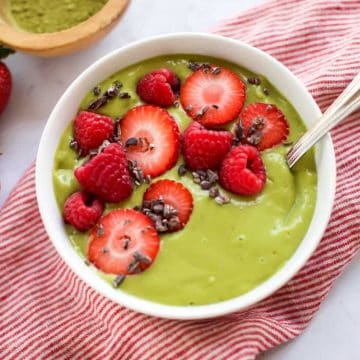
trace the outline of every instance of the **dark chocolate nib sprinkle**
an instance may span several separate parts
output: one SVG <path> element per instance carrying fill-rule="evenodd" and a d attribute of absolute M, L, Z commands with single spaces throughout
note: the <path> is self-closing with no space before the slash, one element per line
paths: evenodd
<path fill-rule="evenodd" d="M 112 138 L 113 143 L 114 142 L 118 142 L 120 138 L 121 132 L 120 123 L 121 119 L 117 118 L 114 122 L 114 130 Z"/>
<path fill-rule="evenodd" d="M 127 92 L 120 92 L 118 96 L 120 99 L 127 99 L 131 98 L 131 95 Z"/>
<path fill-rule="evenodd" d="M 131 137 L 127 139 L 125 143 L 125 147 L 135 146 L 138 145 L 138 139 L 134 137 Z"/>
<path fill-rule="evenodd" d="M 230 202 L 230 199 L 226 194 L 222 193 L 224 194 L 219 194 L 219 195 L 214 198 L 216 199 L 214 199 L 217 204 L 222 205 L 226 204 Z"/>
<path fill-rule="evenodd" d="M 152 179 L 148 177 L 144 177 L 143 171 L 139 166 L 138 168 L 137 163 L 136 161 L 128 160 L 128 168 L 131 176 L 136 186 L 137 185 L 138 186 L 142 184 L 143 183 L 149 183 L 151 180 Z"/>
<path fill-rule="evenodd" d="M 261 83 L 261 82 L 260 78 L 256 77 L 249 77 L 247 80 L 249 84 L 256 85 L 260 85 Z"/>
<path fill-rule="evenodd" d="M 109 253 L 109 249 L 107 247 L 103 247 L 101 250 L 101 251 L 103 254 L 108 253 Z"/>
<path fill-rule="evenodd" d="M 227 194 L 222 194 L 219 189 L 216 185 L 218 181 L 218 173 L 212 170 L 208 169 L 206 171 L 202 170 L 199 170 L 192 172 L 193 180 L 195 183 L 200 185 L 203 190 L 208 190 L 209 197 L 214 199 L 219 205 L 223 205 L 230 202 L 230 199 Z"/>
<path fill-rule="evenodd" d="M 234 144 L 237 145 L 241 143 L 243 139 L 244 135 L 243 127 L 242 126 L 241 121 L 235 125 L 235 135 Z"/>
<path fill-rule="evenodd" d="M 209 197 L 214 198 L 215 198 L 219 195 L 219 191 L 218 187 L 212 187 L 209 191 Z"/>
<path fill-rule="evenodd" d="M 121 284 L 125 279 L 126 276 L 124 274 L 120 274 L 116 276 L 113 280 L 113 286 L 116 288 L 121 285 Z"/>
<path fill-rule="evenodd" d="M 97 227 L 97 235 L 98 237 L 102 237 L 104 234 L 104 228 L 102 224 L 98 224 Z"/>
<path fill-rule="evenodd" d="M 101 90 L 99 86 L 95 86 L 93 89 L 93 93 L 95 96 L 99 96 L 101 94 Z"/>
<path fill-rule="evenodd" d="M 144 200 L 141 210 L 144 214 L 150 218 L 154 224 L 155 227 L 158 232 L 163 232 L 177 230 L 181 225 L 179 220 L 178 213 L 176 209 L 170 205 L 165 203 L 162 199 L 155 199 L 157 200 L 145 201 Z"/>
<path fill-rule="evenodd" d="M 124 241 L 124 245 L 123 246 L 124 250 L 127 250 L 129 246 L 130 241 L 131 239 L 130 238 L 126 238 Z"/>
<path fill-rule="evenodd" d="M 102 107 L 107 104 L 108 101 L 108 97 L 104 95 L 96 99 L 89 104 L 88 109 L 92 110 L 96 110 Z"/>
<path fill-rule="evenodd" d="M 213 74 L 216 75 L 220 74 L 221 70 L 221 68 L 219 67 L 214 67 L 212 71 Z"/>
<path fill-rule="evenodd" d="M 119 89 L 114 85 L 110 87 L 109 87 L 104 95 L 105 96 L 106 96 L 110 99 L 111 99 L 117 96 L 119 92 Z"/>
<path fill-rule="evenodd" d="M 134 261 L 133 261 L 129 264 L 128 269 L 127 268 L 129 274 L 135 274 L 141 272 L 140 265 L 139 261 L 138 261 L 134 259 Z"/>
<path fill-rule="evenodd" d="M 263 136 L 261 131 L 257 130 L 249 136 L 247 137 L 246 141 L 250 144 L 254 146 L 258 145 L 260 142 Z"/>
<path fill-rule="evenodd" d="M 133 255 L 135 260 L 142 264 L 146 265 L 150 265 L 152 262 L 151 258 L 144 254 L 138 251 L 135 251 L 134 255 Z"/>
<path fill-rule="evenodd" d="M 211 187 L 211 183 L 209 182 L 210 181 L 204 180 L 200 182 L 200 185 L 203 190 L 209 190 Z"/>
<path fill-rule="evenodd" d="M 79 145 L 78 143 L 75 139 L 71 139 L 69 143 L 70 148 L 71 148 L 76 151 L 79 149 Z"/>
<path fill-rule="evenodd" d="M 206 73 L 210 68 L 211 70 L 211 65 L 207 63 L 201 63 L 193 61 L 190 61 L 188 66 L 190 70 L 194 71 L 194 72 L 199 70 L 201 69 L 205 71 Z"/>
<path fill-rule="evenodd" d="M 195 116 L 200 117 L 204 116 L 207 111 L 209 110 L 209 106 L 205 106 L 198 112 L 199 113 Z"/>
<path fill-rule="evenodd" d="M 179 176 L 182 176 L 186 174 L 187 173 L 187 169 L 185 164 L 181 164 L 178 168 L 178 172 Z"/>
<path fill-rule="evenodd" d="M 253 121 L 248 131 L 248 136 L 245 140 L 250 144 L 255 146 L 258 145 L 261 140 L 263 135 L 261 131 L 265 124 L 265 121 L 263 117 L 256 117 Z"/>
<path fill-rule="evenodd" d="M 115 80 L 114 82 L 114 86 L 119 89 L 124 85 L 118 80 Z"/>

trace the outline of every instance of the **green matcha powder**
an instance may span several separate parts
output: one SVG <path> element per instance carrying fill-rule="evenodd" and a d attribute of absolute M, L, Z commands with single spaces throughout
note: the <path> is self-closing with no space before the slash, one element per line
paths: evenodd
<path fill-rule="evenodd" d="M 108 0 L 22 0 L 8 0 L 8 14 L 11 21 L 17 26 L 26 31 L 34 33 L 52 33 L 70 28 L 88 19 L 100 10 Z"/>

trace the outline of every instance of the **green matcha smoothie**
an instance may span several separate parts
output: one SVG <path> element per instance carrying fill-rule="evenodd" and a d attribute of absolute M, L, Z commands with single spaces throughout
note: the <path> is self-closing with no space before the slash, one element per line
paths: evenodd
<path fill-rule="evenodd" d="M 214 202 L 203 189 L 194 183 L 190 174 L 180 177 L 177 173 L 177 166 L 158 178 L 167 178 L 182 182 L 192 193 L 194 200 L 194 208 L 189 222 L 182 231 L 161 235 L 161 247 L 156 259 L 149 269 L 138 275 L 127 276 L 119 290 L 155 302 L 173 305 L 197 305 L 214 303 L 241 295 L 254 288 L 276 273 L 293 254 L 307 231 L 313 214 L 316 198 L 317 176 L 313 152 L 308 152 L 290 172 L 284 157 L 290 145 L 282 145 L 263 152 L 262 156 L 267 172 L 267 182 L 264 190 L 257 196 L 243 197 L 228 193 L 232 202 L 221 206 Z M 218 59 L 189 55 L 177 55 L 154 58 L 125 68 L 98 85 L 103 92 L 118 79 L 123 85 L 122 90 L 132 95 L 130 99 L 115 98 L 98 111 L 115 119 L 124 115 L 130 108 L 141 103 L 135 92 L 137 82 L 146 73 L 164 66 L 175 71 L 182 81 L 191 73 L 188 67 L 189 60 L 212 63 L 229 68 L 242 78 L 247 87 L 246 103 L 261 102 L 274 104 L 283 111 L 290 125 L 289 143 L 304 134 L 305 127 L 292 105 L 261 75 L 261 86 L 248 84 L 246 79 L 256 75 L 238 66 Z M 60 210 L 69 194 L 81 189 L 72 172 L 85 160 L 77 160 L 77 154 L 68 145 L 73 136 L 71 123 L 62 136 L 55 157 L 53 177 L 56 197 Z M 81 257 L 86 258 L 88 234 L 81 233 L 67 224 L 66 228 L 70 241 Z M 147 185 L 143 185 L 135 190 L 131 198 L 119 204 L 107 204 L 106 210 L 122 207 L 133 207 L 140 204 Z M 182 130 L 192 121 L 181 108 L 173 106 L 169 110 Z M 89 103 L 96 98 L 90 90 L 80 105 L 80 109 L 86 109 Z M 98 272 L 111 286 L 112 276 Z M 177 165 L 184 163 L 181 157 Z"/>
<path fill-rule="evenodd" d="M 7 11 L 9 19 L 20 28 L 26 31 L 36 33 L 52 33 L 70 28 L 86 20 L 92 16 L 102 8 L 108 0 L 8 0 Z"/>

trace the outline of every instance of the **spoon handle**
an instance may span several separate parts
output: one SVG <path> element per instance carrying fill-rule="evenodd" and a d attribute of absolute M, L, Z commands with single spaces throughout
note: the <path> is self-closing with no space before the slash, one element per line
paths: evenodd
<path fill-rule="evenodd" d="M 287 154 L 287 161 L 290 168 L 294 166 L 297 161 L 322 137 L 335 126 L 345 118 L 360 107 L 360 73 L 358 73 L 352 81 L 341 94 L 330 106 L 324 113 L 317 123 L 300 138 L 294 144 Z"/>

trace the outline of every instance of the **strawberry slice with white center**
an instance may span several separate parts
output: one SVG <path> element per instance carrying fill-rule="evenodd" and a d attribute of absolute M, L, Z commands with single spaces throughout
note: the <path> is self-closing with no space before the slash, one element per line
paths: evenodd
<path fill-rule="evenodd" d="M 169 231 L 176 231 L 182 229 L 186 224 L 188 222 L 193 209 L 193 198 L 189 190 L 185 186 L 178 182 L 172 180 L 164 179 L 165 180 L 160 180 L 154 183 L 148 188 L 144 194 L 143 199 L 143 203 L 159 200 L 162 200 L 164 203 L 169 205 L 177 211 L 176 215 L 178 218 L 178 224 L 173 229 L 169 229 Z"/>
<path fill-rule="evenodd" d="M 180 98 L 181 103 L 187 114 L 195 120 L 207 127 L 214 127 L 226 124 L 234 120 L 239 114 L 245 101 L 245 86 L 237 74 L 225 68 L 212 66 L 199 69 L 189 76 L 185 81 L 181 89 Z"/>
<path fill-rule="evenodd" d="M 174 119 L 166 110 L 156 106 L 147 105 L 143 105 L 132 108 L 121 121 L 121 140 L 127 150 L 127 156 L 129 160 L 136 161 L 138 166 L 142 169 L 145 176 L 149 175 L 153 177 L 160 175 L 175 165 L 179 156 L 181 139 L 179 127 Z"/>
<path fill-rule="evenodd" d="M 97 225 L 93 229 L 90 235 L 90 239 L 88 249 L 88 260 L 105 273 L 120 275 L 135 274 L 145 270 L 150 266 L 155 259 L 159 249 L 160 239 L 157 232 L 149 218 L 140 212 L 130 209 L 118 209 L 110 212 L 101 218 Z"/>
<path fill-rule="evenodd" d="M 242 139 L 239 139 L 244 143 L 248 143 L 257 147 L 261 151 L 280 144 L 285 141 L 289 134 L 289 125 L 282 111 L 272 104 L 260 103 L 252 103 L 246 107 L 240 115 L 242 130 Z"/>

